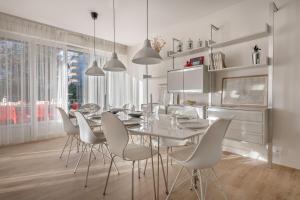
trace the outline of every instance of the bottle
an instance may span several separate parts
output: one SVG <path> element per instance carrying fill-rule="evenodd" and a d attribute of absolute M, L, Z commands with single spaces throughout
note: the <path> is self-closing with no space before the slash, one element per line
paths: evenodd
<path fill-rule="evenodd" d="M 260 50 L 261 50 L 256 44 L 253 49 L 252 58 L 252 59 L 253 64 L 257 65 L 255 64 L 260 64 Z"/>

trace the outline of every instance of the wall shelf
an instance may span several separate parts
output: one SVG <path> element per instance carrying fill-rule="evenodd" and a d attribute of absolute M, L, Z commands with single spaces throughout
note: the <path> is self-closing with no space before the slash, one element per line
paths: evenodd
<path fill-rule="evenodd" d="M 197 53 L 204 52 L 209 50 L 209 47 L 208 46 L 204 46 L 204 47 L 197 48 L 185 51 L 180 52 L 176 52 L 169 55 L 168 57 L 174 57 L 172 58 L 179 57 L 183 57 L 188 55 L 192 55 Z"/>
<path fill-rule="evenodd" d="M 200 67 L 208 67 L 205 65 L 196 65 L 194 66 L 181 68 L 168 70 L 167 72 L 180 71 L 186 71 L 195 70 L 199 68 Z"/>
<path fill-rule="evenodd" d="M 224 47 L 241 43 L 248 42 L 254 40 L 255 40 L 269 36 L 270 32 L 270 27 L 267 23 L 264 30 L 248 35 L 247 35 L 237 38 L 234 39 L 221 42 L 219 42 L 209 45 L 206 43 L 207 44 L 203 47 L 180 52 L 176 52 L 169 55 L 168 57 L 172 58 L 188 56 L 188 55 L 192 55 L 198 53 L 205 52 L 209 51 L 210 47 L 215 48 L 220 48 Z"/>
<path fill-rule="evenodd" d="M 228 46 L 250 41 L 262 38 L 269 36 L 270 32 L 270 27 L 267 23 L 265 26 L 265 29 L 263 31 L 257 32 L 256 33 L 244 36 L 234 39 L 222 42 L 218 42 L 211 45 L 210 46 L 210 47 L 215 48 L 220 48 Z"/>
<path fill-rule="evenodd" d="M 239 66 L 230 67 L 221 69 L 213 70 L 207 70 L 210 72 L 221 72 L 228 71 L 241 70 L 246 69 L 257 68 L 261 68 L 266 67 L 269 65 L 266 63 L 262 63 L 264 64 L 247 65 Z"/>

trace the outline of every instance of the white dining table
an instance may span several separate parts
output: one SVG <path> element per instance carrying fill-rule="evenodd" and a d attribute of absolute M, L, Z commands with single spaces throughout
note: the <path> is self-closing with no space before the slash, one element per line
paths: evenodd
<path fill-rule="evenodd" d="M 134 135 L 147 136 L 150 138 L 151 158 L 152 164 L 153 167 L 153 151 L 152 138 L 157 138 L 157 148 L 158 154 L 157 159 L 157 184 L 154 180 L 154 188 L 156 186 L 156 190 L 154 189 L 155 195 L 155 199 L 158 200 L 159 198 L 159 169 L 160 161 L 159 157 L 160 151 L 160 138 L 171 139 L 183 140 L 190 139 L 200 136 L 204 134 L 207 128 L 212 122 L 208 120 L 200 119 L 197 121 L 204 124 L 203 126 L 197 129 L 193 129 L 185 128 L 179 125 L 182 120 L 176 119 L 176 117 L 169 115 L 162 115 L 152 116 L 148 118 L 140 119 L 128 117 L 127 115 L 122 114 L 118 116 L 125 124 L 130 135 Z M 101 120 L 91 120 L 97 123 L 101 126 Z M 130 120 L 137 122 L 136 125 L 131 126 Z M 168 195 L 168 189 L 166 186 L 166 192 Z M 188 121 L 187 119 L 183 121 Z"/>
<path fill-rule="evenodd" d="M 199 129 L 195 129 L 183 128 L 179 126 L 180 122 L 174 117 L 169 115 L 160 115 L 148 120 L 143 121 L 140 126 L 132 127 L 127 128 L 130 134 L 135 135 L 139 135 L 146 136 L 150 137 L 150 142 L 152 162 L 153 167 L 153 150 L 152 139 L 153 137 L 157 138 L 157 148 L 158 154 L 157 159 L 157 180 L 155 194 L 155 199 L 158 200 L 159 198 L 159 169 L 160 161 L 159 157 L 160 151 L 160 138 L 172 139 L 183 140 L 194 138 L 204 134 L 208 126 L 211 122 L 208 120 L 200 120 L 199 123 L 204 123 L 205 125 Z M 168 189 L 166 185 L 166 192 L 168 195 Z"/>

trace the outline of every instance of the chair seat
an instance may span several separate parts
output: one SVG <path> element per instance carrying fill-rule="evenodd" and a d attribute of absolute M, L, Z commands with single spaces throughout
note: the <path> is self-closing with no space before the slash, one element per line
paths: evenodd
<path fill-rule="evenodd" d="M 181 162 L 186 161 L 193 153 L 196 147 L 196 145 L 192 145 L 185 147 L 179 149 L 181 150 L 177 150 L 173 152 L 169 153 L 169 156 L 176 161 Z"/>
<path fill-rule="evenodd" d="M 124 150 L 124 156 L 126 159 L 127 160 L 134 161 L 139 160 L 143 160 L 147 159 L 151 157 L 151 148 L 146 146 L 135 144 L 128 144 Z M 153 155 L 157 154 L 159 152 L 155 149 L 153 149 Z"/>
<path fill-rule="evenodd" d="M 106 142 L 106 139 L 103 132 L 104 131 L 98 130 L 92 132 L 94 133 L 94 134 L 97 138 L 98 139 L 94 142 L 97 143 L 101 143 Z"/>

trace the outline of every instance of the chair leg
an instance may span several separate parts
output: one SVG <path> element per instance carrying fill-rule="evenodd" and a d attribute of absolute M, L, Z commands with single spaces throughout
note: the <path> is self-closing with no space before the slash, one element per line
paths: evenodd
<path fill-rule="evenodd" d="M 91 150 L 94 157 L 94 160 L 96 160 L 96 156 L 93 150 L 92 151 L 92 147 Z"/>
<path fill-rule="evenodd" d="M 87 187 L 87 184 L 89 172 L 91 159 L 93 145 L 91 145 L 90 150 L 89 157 L 89 161 L 86 175 L 85 188 Z"/>
<path fill-rule="evenodd" d="M 171 165 L 173 165 L 173 161 L 171 157 L 170 163 L 171 161 Z M 171 152 L 173 152 L 173 148 L 171 146 L 170 148 Z"/>
<path fill-rule="evenodd" d="M 132 164 L 132 190 L 131 199 L 134 200 L 134 169 L 135 161 L 133 161 Z"/>
<path fill-rule="evenodd" d="M 84 146 L 85 146 L 83 150 L 82 151 L 81 155 L 77 163 L 73 173 L 75 174 L 79 165 L 80 161 L 81 161 L 87 147 L 86 145 L 81 145 Z"/>
<path fill-rule="evenodd" d="M 104 143 L 107 150 L 109 154 L 111 160 L 113 160 L 114 167 L 118 174 L 119 175 L 120 174 L 118 169 L 115 163 L 111 153 L 106 143 Z"/>
<path fill-rule="evenodd" d="M 146 159 L 146 160 L 143 173 L 145 175 L 146 174 L 146 170 L 148 162 L 148 159 Z"/>
<path fill-rule="evenodd" d="M 61 159 L 65 149 L 69 141 L 70 137 L 69 135 L 65 144 L 59 157 Z"/>
<path fill-rule="evenodd" d="M 104 166 L 106 164 L 105 161 L 105 157 L 103 149 L 103 144 L 100 144 L 99 146 L 101 150 L 103 162 Z"/>
<path fill-rule="evenodd" d="M 104 190 L 103 195 L 106 195 L 106 191 L 108 183 L 108 182 L 110 175 L 111 169 L 115 156 L 111 156 L 111 160 L 108 173 L 106 180 L 105 186 Z"/>
<path fill-rule="evenodd" d="M 200 186 L 200 190 L 201 200 L 205 200 L 205 197 L 203 191 L 203 183 L 201 171 L 202 170 L 198 170 L 198 175 Z"/>
<path fill-rule="evenodd" d="M 76 137 L 77 145 L 77 153 L 79 153 L 79 150 L 80 142 L 78 138 L 79 137 Z"/>
<path fill-rule="evenodd" d="M 168 183 L 169 179 L 168 181 L 169 167 L 169 151 L 170 147 L 167 147 L 167 165 L 166 163 L 167 167 L 166 172 L 167 183 L 167 187 L 169 184 Z"/>
<path fill-rule="evenodd" d="M 179 177 L 184 167 L 181 167 L 181 168 L 177 175 L 176 176 L 176 177 L 170 189 L 168 196 L 167 195 L 166 200 L 168 200 L 169 199 L 172 192 Z"/>
<path fill-rule="evenodd" d="M 138 179 L 140 179 L 141 178 L 140 173 L 140 161 L 138 161 Z"/>
<path fill-rule="evenodd" d="M 165 172 L 162 158 L 161 154 L 159 154 L 160 160 L 161 160 L 161 164 L 163 175 L 165 185 L 166 191 L 165 190 L 166 194 L 170 193 L 168 192 L 168 188 L 166 176 Z"/>
<path fill-rule="evenodd" d="M 74 137 L 72 136 L 71 135 L 72 139 L 71 137 L 71 143 L 69 149 L 68 155 L 66 163 L 66 169 L 68 166 L 68 164 L 70 153 L 72 149 L 72 145 Z"/>
<path fill-rule="evenodd" d="M 197 175 L 198 173 L 197 169 L 196 171 L 195 169 L 192 174 L 191 182 L 192 186 L 192 191 L 193 189 L 196 194 L 198 200 L 203 200 L 204 198 L 203 199 L 203 194 L 202 187 L 203 189 L 201 175 Z M 199 185 L 200 191 L 200 195 L 199 193 L 197 189 L 198 189 L 197 183 L 199 180 L 200 186 Z"/>
<path fill-rule="evenodd" d="M 223 187 L 214 169 L 215 168 L 211 168 L 211 170 L 217 182 L 218 182 L 219 188 L 221 191 L 225 200 L 227 200 L 228 199 Z"/>

